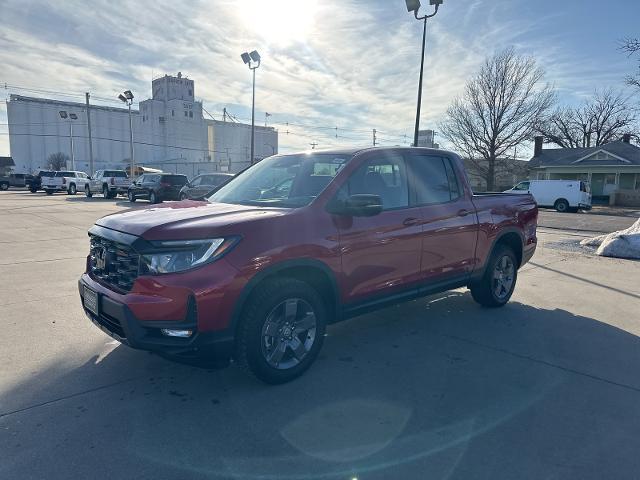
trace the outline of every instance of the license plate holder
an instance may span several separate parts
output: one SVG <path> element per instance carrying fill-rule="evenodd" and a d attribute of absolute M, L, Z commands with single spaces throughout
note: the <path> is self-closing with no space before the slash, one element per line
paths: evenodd
<path fill-rule="evenodd" d="M 99 315 L 99 300 L 98 293 L 86 286 L 84 286 L 84 296 L 83 294 L 85 308 L 97 316 Z"/>

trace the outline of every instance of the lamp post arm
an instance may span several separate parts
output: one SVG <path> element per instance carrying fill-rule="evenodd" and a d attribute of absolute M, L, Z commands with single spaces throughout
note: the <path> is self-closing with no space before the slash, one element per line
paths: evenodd
<path fill-rule="evenodd" d="M 433 13 L 429 15 L 425 15 L 421 17 L 418 17 L 418 10 L 416 10 L 414 11 L 414 15 L 417 20 L 422 20 L 433 17 L 434 16 L 437 14 L 439 6 L 439 4 L 436 4 L 434 13 Z"/>

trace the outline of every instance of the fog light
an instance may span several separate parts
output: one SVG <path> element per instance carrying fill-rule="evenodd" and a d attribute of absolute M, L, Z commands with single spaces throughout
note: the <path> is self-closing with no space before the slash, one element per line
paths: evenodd
<path fill-rule="evenodd" d="M 161 329 L 161 333 L 166 336 L 173 337 L 177 337 L 186 338 L 191 336 L 193 332 L 192 330 L 188 330 L 168 329 Z"/>

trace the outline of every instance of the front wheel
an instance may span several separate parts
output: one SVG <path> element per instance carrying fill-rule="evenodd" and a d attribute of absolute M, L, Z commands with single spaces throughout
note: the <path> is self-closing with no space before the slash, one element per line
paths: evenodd
<path fill-rule="evenodd" d="M 136 198 L 133 192 L 130 190 L 127 195 L 129 202 L 133 203 L 134 202 L 136 201 Z"/>
<path fill-rule="evenodd" d="M 289 278 L 282 278 L 260 285 L 250 298 L 244 310 L 236 340 L 235 358 L 239 365 L 264 383 L 277 384 L 288 382 L 303 374 L 315 360 L 322 346 L 326 325 L 327 314 L 325 305 L 317 291 L 305 282 Z"/>
<path fill-rule="evenodd" d="M 37 193 L 38 189 L 37 191 L 37 188 L 31 188 L 28 190 L 32 193 Z"/>
<path fill-rule="evenodd" d="M 500 307 L 506 304 L 509 300 L 515 288 L 517 277 L 517 259 L 512 249 L 504 245 L 499 245 L 494 251 L 490 258 L 483 276 L 478 282 L 473 284 L 469 287 L 474 300 L 481 305 L 487 307 Z"/>
<path fill-rule="evenodd" d="M 76 195 L 77 191 L 76 185 L 75 184 L 71 184 L 69 187 L 68 192 L 67 190 L 68 195 Z"/>
<path fill-rule="evenodd" d="M 180 200 L 183 201 L 188 199 L 187 194 L 185 193 L 181 193 L 180 196 Z"/>
<path fill-rule="evenodd" d="M 149 195 L 149 202 L 152 204 L 154 204 L 158 203 L 158 199 L 156 193 L 152 191 Z"/>
<path fill-rule="evenodd" d="M 46 190 L 45 191 L 47 195 L 51 195 L 55 192 L 52 190 L 48 189 Z"/>
<path fill-rule="evenodd" d="M 0 183 L 0 190 L 6 191 L 7 189 L 8 191 L 9 185 L 8 183 Z"/>
<path fill-rule="evenodd" d="M 87 198 L 91 198 L 93 194 L 92 193 L 88 184 L 87 186 L 86 184 L 85 189 L 85 195 Z"/>

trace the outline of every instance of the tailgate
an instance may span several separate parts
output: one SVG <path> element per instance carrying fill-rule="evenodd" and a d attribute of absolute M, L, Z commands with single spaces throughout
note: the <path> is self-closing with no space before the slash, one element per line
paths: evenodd
<path fill-rule="evenodd" d="M 119 187 L 127 187 L 130 185 L 130 181 L 128 178 L 118 177 L 114 177 L 113 180 L 113 184 Z"/>

